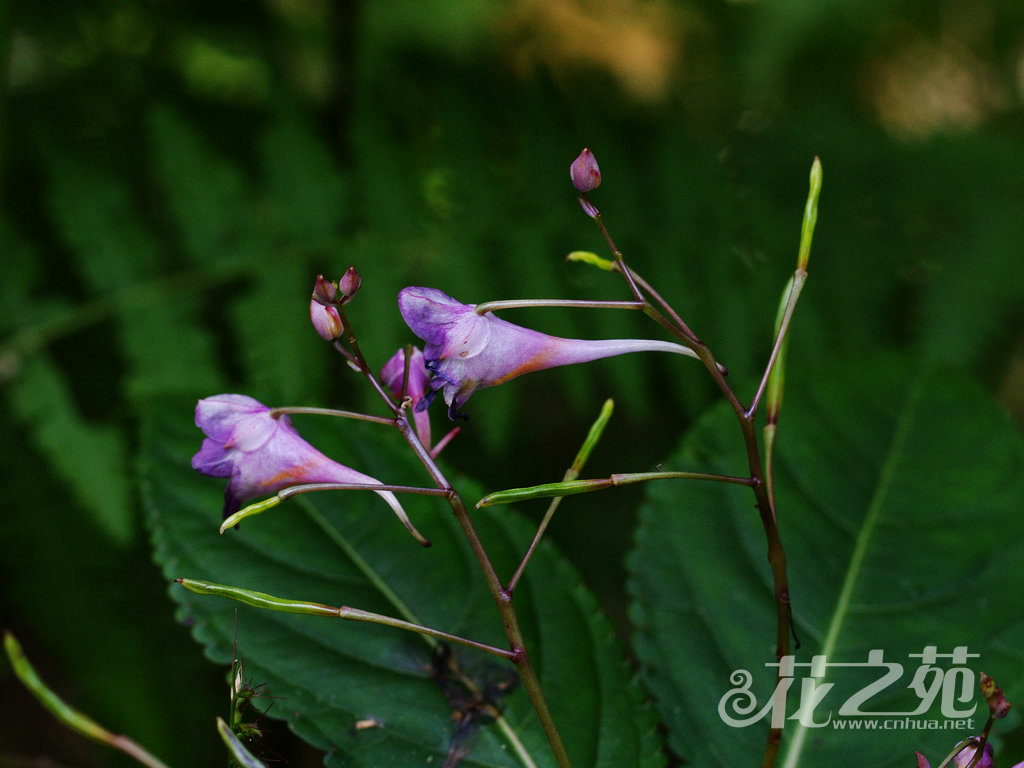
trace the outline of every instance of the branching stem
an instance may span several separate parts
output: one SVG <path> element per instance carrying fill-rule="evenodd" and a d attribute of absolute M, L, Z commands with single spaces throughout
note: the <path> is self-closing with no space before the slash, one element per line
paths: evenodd
<path fill-rule="evenodd" d="M 776 661 L 789 654 L 792 621 L 785 550 L 783 546 L 755 428 L 754 419 L 757 401 L 763 391 L 763 382 L 752 406 L 748 408 L 741 401 L 726 380 L 726 370 L 714 357 L 709 347 L 696 336 L 669 308 L 670 322 L 646 296 L 639 292 L 639 285 L 649 285 L 626 265 L 620 252 L 615 249 L 610 237 L 605 235 L 615 255 L 618 269 L 640 301 L 644 302 L 644 311 L 694 351 L 733 410 L 740 428 L 748 459 L 749 477 L 742 482 L 751 488 L 767 542 L 767 557 L 772 575 L 776 616 Z M 781 729 L 772 727 L 769 731 L 761 768 L 770 768 L 774 765 L 781 741 Z M 776 359 L 789 319 L 779 334 L 771 356 L 772 362 Z M 655 300 L 662 308 L 667 308 L 667 303 L 659 297 Z M 606 233 L 604 226 L 598 217 L 598 226 Z M 722 479 L 716 475 L 707 479 Z"/>
<path fill-rule="evenodd" d="M 510 658 L 515 666 L 521 682 L 533 706 L 551 747 L 559 768 L 571 768 L 571 762 L 544 696 L 539 679 L 526 648 L 518 617 L 513 604 L 511 591 L 504 587 L 476 530 L 466 506 L 417 436 L 403 409 L 396 414 L 395 424 L 437 485 L 444 493 L 473 553 L 478 561 L 486 583 L 501 617 L 509 643 Z"/>

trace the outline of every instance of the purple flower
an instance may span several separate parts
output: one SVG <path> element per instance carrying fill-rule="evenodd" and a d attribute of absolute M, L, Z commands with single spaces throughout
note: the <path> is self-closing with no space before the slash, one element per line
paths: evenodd
<path fill-rule="evenodd" d="M 426 367 L 423 352 L 418 348 L 413 348 L 410 360 L 407 390 L 405 394 L 411 399 L 415 427 L 421 443 L 430 451 L 431 445 L 431 435 L 429 417 L 424 408 L 419 408 L 419 403 L 426 397 L 432 398 L 434 394 L 429 382 L 431 374 Z M 403 397 L 402 388 L 405 370 L 405 350 L 400 348 L 381 369 L 381 381 L 397 399 Z"/>
<path fill-rule="evenodd" d="M 333 461 L 304 440 L 286 415 L 273 413 L 272 409 L 247 396 L 235 394 L 222 394 L 200 400 L 196 406 L 195 421 L 206 437 L 191 462 L 193 469 L 211 477 L 230 478 L 225 493 L 224 518 L 238 511 L 243 502 L 273 494 L 286 487 L 316 483 L 380 485 L 379 481 Z M 394 494 L 388 491 L 376 491 L 418 540 L 425 542 L 412 526 Z"/>
<path fill-rule="evenodd" d="M 397 295 L 400 311 L 409 328 L 424 341 L 425 367 L 435 375 L 430 384 L 432 391 L 418 404 L 417 409 L 425 409 L 438 391 L 442 391 L 451 419 L 460 415 L 459 410 L 477 389 L 500 384 L 525 373 L 637 351 L 664 351 L 695 356 L 693 351 L 680 345 L 658 340 L 579 340 L 554 337 L 510 323 L 489 313 L 478 314 L 474 305 L 461 304 L 438 289 L 408 286 Z"/>

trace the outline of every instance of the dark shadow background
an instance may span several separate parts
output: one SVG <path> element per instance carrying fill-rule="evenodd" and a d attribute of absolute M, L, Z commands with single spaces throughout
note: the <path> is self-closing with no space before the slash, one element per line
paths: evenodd
<path fill-rule="evenodd" d="M 0 213 L 0 477 L 0 612 L 48 680 L 69 699 L 114 730 L 129 732 L 173 765 L 221 763 L 212 722 L 227 709 L 226 671 L 210 666 L 173 616 L 165 585 L 152 563 L 132 472 L 137 408 L 155 394 L 243 391 L 268 402 L 372 408 L 372 398 L 309 330 L 305 306 L 316 273 L 336 278 L 355 263 L 365 283 L 350 312 L 367 356 L 379 365 L 411 337 L 395 310 L 394 293 L 409 283 L 435 286 L 466 302 L 525 297 L 623 298 L 623 287 L 608 274 L 563 260 L 572 249 L 604 250 L 602 241 L 575 201 L 566 169 L 583 146 L 594 148 L 605 178 L 593 198 L 631 264 L 664 294 L 742 382 L 755 382 L 765 358 L 778 297 L 794 263 L 811 160 L 822 158 L 825 179 L 815 249 L 791 344 L 791 376 L 808 360 L 888 351 L 960 363 L 975 373 L 1019 420 L 1024 414 L 1024 271 L 1019 268 L 1024 231 L 1024 4 L 1007 0 L 752 2 L 657 0 L 457 0 L 202 2 L 7 3 L 0 12 L 0 161 L 3 203 Z M 653 468 L 715 394 L 703 377 L 677 360 L 631 357 L 540 374 L 473 396 L 465 429 L 446 454 L 450 463 L 495 489 L 560 479 L 604 398 L 616 397 L 616 416 L 589 465 L 594 475 Z M 627 636 L 622 564 L 641 491 L 631 489 L 564 505 L 552 532 Z M 0 661 L 0 765 L 126 765 L 130 762 L 63 732 L 21 689 Z M 513 321 L 569 337 L 640 336 L 656 333 L 638 317 L 540 310 L 517 313 Z M 320 762 L 271 723 L 271 747 L 296 766 Z"/>

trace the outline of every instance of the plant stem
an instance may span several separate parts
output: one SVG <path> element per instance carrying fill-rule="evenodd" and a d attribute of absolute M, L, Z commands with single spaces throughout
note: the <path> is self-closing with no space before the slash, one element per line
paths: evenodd
<path fill-rule="evenodd" d="M 657 480 L 673 480 L 677 479 L 713 481 L 752 487 L 758 482 L 750 477 L 731 476 L 702 472 L 670 471 L 635 473 L 615 473 L 606 478 L 580 480 L 571 478 L 558 482 L 520 488 L 507 489 L 490 494 L 476 503 L 475 508 L 480 508 L 541 498 L 560 497 L 602 490 L 613 487 Z"/>
<path fill-rule="evenodd" d="M 603 215 L 597 212 L 593 219 L 612 253 L 620 271 L 627 283 L 635 300 L 638 302 L 648 303 L 646 299 L 635 282 L 632 274 L 626 265 L 622 253 L 615 244 L 603 220 Z M 586 196 L 582 196 L 584 200 Z"/>
<path fill-rule="evenodd" d="M 114 734 L 65 702 L 43 682 L 25 655 L 19 642 L 11 632 L 4 632 L 4 648 L 14 673 L 41 705 L 47 709 L 56 719 L 69 728 L 88 738 L 116 749 L 130 756 L 148 768 L 166 768 L 165 764 L 127 736 Z"/>
<path fill-rule="evenodd" d="M 767 556 L 772 574 L 776 615 L 776 662 L 790 653 L 791 620 L 791 609 L 785 553 L 773 503 L 770 497 L 754 423 L 755 410 L 744 407 L 726 381 L 708 347 L 703 342 L 694 345 L 694 349 L 732 408 L 739 423 L 748 458 L 748 463 L 756 507 L 767 539 Z M 782 733 L 781 728 L 770 728 L 761 768 L 771 768 L 776 761 Z M 781 677 L 777 676 L 776 685 Z"/>
<path fill-rule="evenodd" d="M 633 280 L 635 284 L 642 288 L 644 292 L 650 295 L 654 300 L 668 315 L 671 319 L 685 335 L 688 340 L 694 342 L 700 342 L 696 335 L 674 310 L 646 280 L 633 270 L 627 267 L 630 276 Z M 645 302 L 645 306 L 650 306 L 649 302 Z"/>
<path fill-rule="evenodd" d="M 504 300 L 484 302 L 475 306 L 474 311 L 478 314 L 484 314 L 505 309 L 531 308 L 536 307 L 561 308 L 589 308 L 639 310 L 643 309 L 643 304 L 636 301 L 599 301 L 564 299 L 524 299 L 520 300 Z"/>
<path fill-rule="evenodd" d="M 512 593 L 504 587 L 473 524 L 469 512 L 461 498 L 448 481 L 429 453 L 419 440 L 404 410 L 400 410 L 396 415 L 395 424 L 440 489 L 444 491 L 453 512 L 479 564 L 486 583 L 501 617 L 509 643 L 510 657 L 546 735 L 559 768 L 571 768 L 571 762 L 544 696 L 541 685 L 526 648 L 518 617 L 512 602 Z"/>
<path fill-rule="evenodd" d="M 335 409 L 306 406 L 288 406 L 271 408 L 271 417 L 280 414 L 300 414 L 330 416 L 370 422 L 389 426 L 393 424 L 393 418 L 380 417 L 361 413 Z"/>
<path fill-rule="evenodd" d="M 613 401 L 609 399 L 604 403 L 598 416 L 588 432 L 587 436 L 569 468 L 564 473 L 563 482 L 576 480 L 589 457 L 600 438 L 611 417 L 614 407 Z M 514 593 L 515 589 L 547 528 L 554 514 L 561 502 L 562 496 L 556 496 L 550 503 L 544 517 L 538 527 L 533 538 L 518 567 L 508 583 L 506 590 L 510 595 Z"/>
<path fill-rule="evenodd" d="M 345 330 L 346 339 L 351 349 L 350 353 L 335 341 L 335 346 L 344 354 L 350 355 L 351 359 L 355 362 L 359 370 L 377 394 L 394 414 L 400 412 L 400 406 L 394 402 L 389 394 L 384 388 L 369 366 L 359 347 L 358 342 L 348 318 L 342 307 L 338 305 L 337 309 Z"/>
<path fill-rule="evenodd" d="M 808 275 L 805 270 L 799 269 L 794 274 L 788 298 L 773 345 L 769 359 L 754 397 L 748 410 L 751 416 L 755 413 L 766 388 L 772 371 L 781 353 L 796 304 Z"/>
<path fill-rule="evenodd" d="M 174 580 L 193 593 L 219 596 L 259 608 L 281 612 L 340 618 L 346 620 L 368 622 L 409 631 L 448 642 L 473 648 L 511 661 L 514 654 L 510 651 L 409 621 L 347 606 L 336 607 L 307 601 L 286 599 L 251 590 L 186 578 L 179 578 Z"/>
<path fill-rule="evenodd" d="M 595 219 L 615 257 L 618 270 L 626 280 L 635 298 L 644 303 L 644 312 L 672 333 L 694 351 L 707 370 L 734 412 L 740 427 L 748 458 L 749 478 L 748 483 L 755 497 L 755 504 L 766 536 L 767 546 L 767 557 L 772 575 L 776 616 L 776 661 L 790 653 L 791 611 L 785 553 L 767 480 L 754 423 L 756 407 L 764 388 L 763 381 L 750 408 L 745 407 L 725 379 L 726 369 L 717 362 L 708 346 L 697 337 L 660 296 L 651 293 L 672 319 L 671 323 L 640 290 L 634 273 L 626 264 L 598 214 Z M 769 730 L 761 768 L 771 768 L 775 762 L 781 740 L 781 728 L 773 728 Z M 774 345 L 769 365 L 776 359 L 789 319 L 788 315 Z M 798 290 L 794 290 L 794 297 L 787 309 L 790 317 Z M 646 291 L 650 287 L 643 281 Z M 722 479 L 712 475 L 709 479 Z"/>

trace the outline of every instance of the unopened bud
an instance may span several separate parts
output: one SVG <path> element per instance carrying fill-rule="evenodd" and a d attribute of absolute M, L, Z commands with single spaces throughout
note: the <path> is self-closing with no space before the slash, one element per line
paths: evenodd
<path fill-rule="evenodd" d="M 980 672 L 980 685 L 981 691 L 988 704 L 990 714 L 993 719 L 1001 719 L 1005 717 L 1009 710 L 1011 705 L 1005 697 L 1000 687 L 996 686 L 994 680 L 983 672 Z"/>
<path fill-rule="evenodd" d="M 340 337 L 344 330 L 340 315 L 334 301 L 337 294 L 337 290 L 334 284 L 326 280 L 322 275 L 318 275 L 310 302 L 310 318 L 315 330 L 325 341 L 332 341 Z"/>
<path fill-rule="evenodd" d="M 337 292 L 337 288 L 335 284 L 327 280 L 321 274 L 317 276 L 315 283 L 312 296 L 315 301 L 325 305 L 334 303 Z"/>
<path fill-rule="evenodd" d="M 930 764 L 926 757 L 919 751 L 915 752 L 916 758 L 916 764 L 917 768 L 930 768 Z"/>
<path fill-rule="evenodd" d="M 350 266 L 343 276 L 338 282 L 338 290 L 343 298 L 342 303 L 347 303 L 357 292 L 361 284 L 361 278 L 356 270 L 354 266 Z"/>
<path fill-rule="evenodd" d="M 595 157 L 589 148 L 585 148 L 570 166 L 570 174 L 572 182 L 577 191 L 584 194 L 598 187 L 601 182 L 601 173 Z"/>

